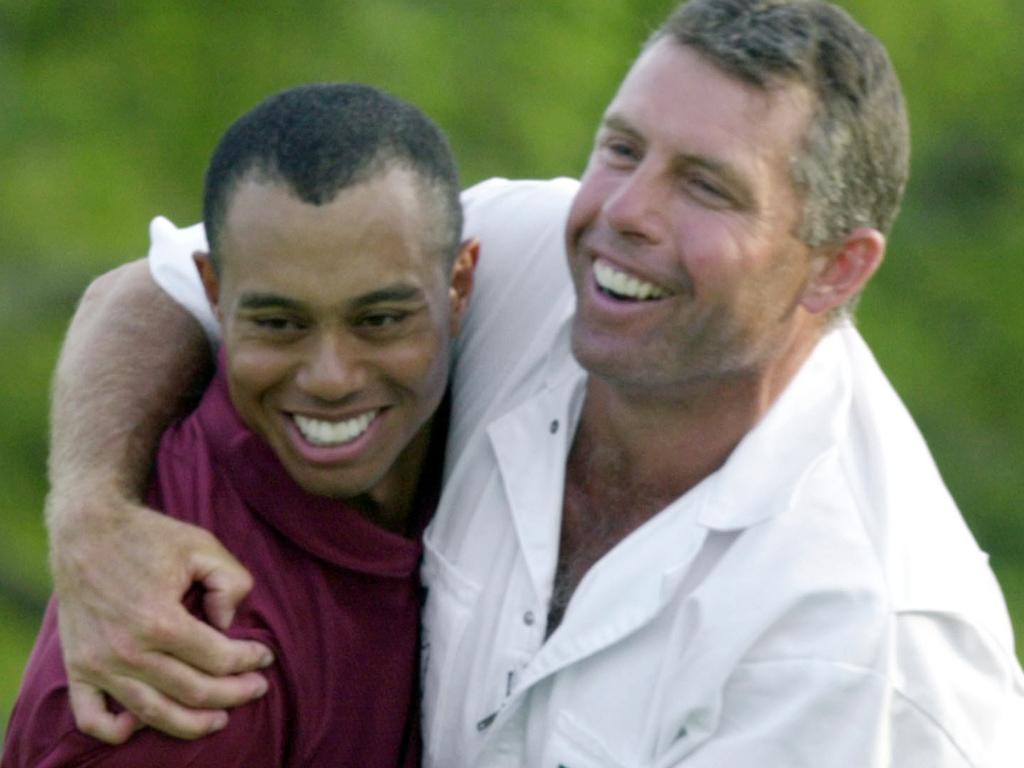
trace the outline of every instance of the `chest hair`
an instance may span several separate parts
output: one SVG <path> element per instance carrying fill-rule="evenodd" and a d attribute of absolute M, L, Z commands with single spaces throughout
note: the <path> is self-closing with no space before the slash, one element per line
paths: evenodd
<path fill-rule="evenodd" d="M 580 445 L 574 445 L 567 465 L 559 552 L 551 600 L 548 612 L 547 635 L 551 635 L 561 622 L 573 594 L 586 574 L 601 558 L 634 530 L 667 506 L 681 494 L 678 485 L 667 491 L 636 479 L 626 469 L 609 457 Z"/>

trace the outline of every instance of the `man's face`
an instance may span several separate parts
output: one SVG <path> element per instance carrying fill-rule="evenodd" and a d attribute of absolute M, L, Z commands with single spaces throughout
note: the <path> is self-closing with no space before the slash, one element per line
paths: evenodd
<path fill-rule="evenodd" d="M 449 343 L 471 283 L 472 266 L 461 252 L 450 283 L 440 256 L 427 235 L 433 208 L 423 203 L 424 192 L 411 173 L 392 168 L 338 193 L 332 202 L 318 207 L 300 201 L 283 182 L 243 179 L 233 192 L 221 231 L 221 275 L 210 288 L 211 269 L 200 264 L 223 326 L 231 399 L 244 422 L 267 441 L 291 476 L 310 493 L 386 506 L 415 486 L 427 439 L 426 426 L 444 394 L 449 366 Z"/>
<path fill-rule="evenodd" d="M 664 39 L 645 52 L 631 69 L 605 115 L 567 225 L 567 248 L 579 305 L 573 329 L 573 351 L 582 364 L 598 377 L 644 388 L 660 388 L 760 369 L 789 349 L 805 318 L 798 309 L 811 267 L 811 251 L 794 236 L 801 205 L 789 177 L 789 167 L 811 113 L 811 94 L 795 86 L 763 92 L 720 72 L 691 49 Z"/>

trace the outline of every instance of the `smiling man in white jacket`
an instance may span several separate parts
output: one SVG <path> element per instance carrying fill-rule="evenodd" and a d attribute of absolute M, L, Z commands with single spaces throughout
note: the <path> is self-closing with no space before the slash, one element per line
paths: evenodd
<path fill-rule="evenodd" d="M 487 182 L 466 192 L 467 230 L 483 243 L 476 292 L 458 349 L 444 498 L 426 537 L 423 678 L 424 739 L 428 766 L 530 766 L 892 766 L 1012 768 L 1023 764 L 1024 684 L 1002 595 L 905 409 L 849 320 L 849 308 L 880 264 L 906 181 L 910 145 L 902 95 L 884 48 L 842 11 L 814 0 L 693 0 L 679 8 L 651 38 L 606 111 L 582 182 Z M 157 227 L 150 262 L 155 279 L 187 303 L 188 256 L 201 232 Z M 156 688 L 171 676 L 138 674 Z"/>

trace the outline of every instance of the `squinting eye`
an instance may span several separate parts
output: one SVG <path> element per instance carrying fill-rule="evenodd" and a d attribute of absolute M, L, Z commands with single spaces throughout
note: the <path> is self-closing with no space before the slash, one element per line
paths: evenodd
<path fill-rule="evenodd" d="M 386 327 L 398 323 L 406 317 L 406 313 L 393 312 L 391 313 L 380 313 L 368 315 L 361 318 L 360 323 L 362 325 L 374 328 Z"/>
<path fill-rule="evenodd" d="M 261 329 L 273 331 L 295 330 L 301 327 L 299 323 L 289 318 L 283 317 L 259 317 L 253 319 L 254 325 Z"/>
<path fill-rule="evenodd" d="M 708 179 L 698 176 L 689 178 L 689 184 L 701 194 L 715 198 L 719 200 L 728 200 L 729 196 L 723 189 L 716 184 L 707 180 Z"/>

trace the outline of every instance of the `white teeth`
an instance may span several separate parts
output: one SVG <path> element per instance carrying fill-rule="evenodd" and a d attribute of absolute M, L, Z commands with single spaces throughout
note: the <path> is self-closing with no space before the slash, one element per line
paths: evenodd
<path fill-rule="evenodd" d="M 338 445 L 352 441 L 364 433 L 376 416 L 378 412 L 374 410 L 353 418 L 338 422 L 322 420 L 294 414 L 294 420 L 301 433 L 310 443 L 320 446 Z"/>
<path fill-rule="evenodd" d="M 638 279 L 614 268 L 602 261 L 595 261 L 594 266 L 594 272 L 597 284 L 603 289 L 619 297 L 629 298 L 641 300 L 659 299 L 668 295 L 667 291 L 653 284 Z"/>

